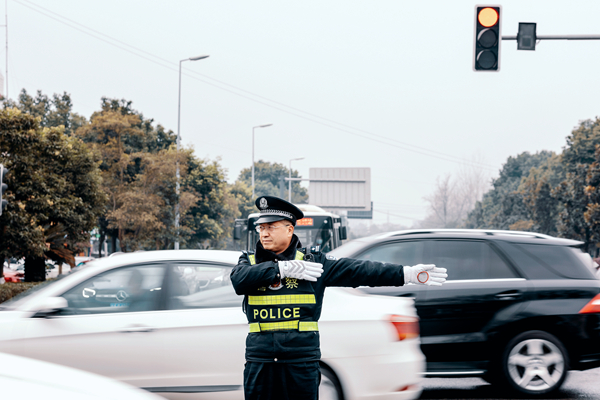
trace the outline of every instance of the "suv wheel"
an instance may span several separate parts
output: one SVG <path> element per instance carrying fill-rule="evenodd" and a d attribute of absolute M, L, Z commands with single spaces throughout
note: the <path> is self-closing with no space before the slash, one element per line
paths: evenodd
<path fill-rule="evenodd" d="M 544 331 L 528 331 L 517 336 L 508 343 L 502 359 L 503 376 L 513 389 L 529 395 L 543 394 L 559 389 L 565 379 L 568 369 L 568 356 L 563 344 L 554 336 Z"/>
<path fill-rule="evenodd" d="M 334 374 L 327 368 L 321 365 L 321 380 L 319 388 L 319 398 L 323 400 L 343 400 L 343 396 L 341 386 L 338 380 Z"/>

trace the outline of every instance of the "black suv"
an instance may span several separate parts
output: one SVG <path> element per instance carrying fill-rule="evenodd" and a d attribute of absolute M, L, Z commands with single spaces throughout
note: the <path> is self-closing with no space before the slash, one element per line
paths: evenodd
<path fill-rule="evenodd" d="M 600 366 L 600 281 L 593 274 L 591 257 L 580 249 L 583 243 L 529 232 L 473 230 L 415 230 L 396 232 L 355 240 L 329 253 L 337 258 L 346 257 L 409 265 L 432 263 L 448 269 L 448 281 L 440 287 L 419 285 L 408 285 L 401 287 L 361 288 L 371 294 L 414 297 L 420 320 L 422 350 L 427 358 L 427 376 L 444 377 L 479 376 L 491 383 L 508 383 L 513 389 L 529 395 L 544 394 L 561 387 L 569 369 L 584 370 Z"/>

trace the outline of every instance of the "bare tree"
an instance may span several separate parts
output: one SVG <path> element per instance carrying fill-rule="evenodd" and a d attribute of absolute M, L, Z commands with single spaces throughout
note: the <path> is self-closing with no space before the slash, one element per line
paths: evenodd
<path fill-rule="evenodd" d="M 481 199 L 483 195 L 490 186 L 490 177 L 488 173 L 476 165 L 481 164 L 480 157 L 474 157 L 472 161 L 463 163 L 453 179 L 452 174 L 447 174 L 443 177 L 436 178 L 436 187 L 431 195 L 424 197 L 424 199 L 428 204 L 429 209 L 426 218 L 418 223 L 418 226 L 422 228 L 457 228 L 461 226 L 469 213 L 473 208 L 476 202 Z"/>
<path fill-rule="evenodd" d="M 425 220 L 421 222 L 422 227 L 453 228 L 457 227 L 460 219 L 460 215 L 463 207 L 463 203 L 457 195 L 457 185 L 452 179 L 449 173 L 445 177 L 436 179 L 436 186 L 433 194 L 425 197 L 424 199 L 429 205 L 429 213 Z"/>
<path fill-rule="evenodd" d="M 464 217 L 471 211 L 477 201 L 481 201 L 483 194 L 489 190 L 491 185 L 491 177 L 489 172 L 478 166 L 484 162 L 480 153 L 472 158 L 471 162 L 461 164 L 457 174 L 457 185 L 458 195 L 462 200 L 464 202 L 466 210 Z"/>

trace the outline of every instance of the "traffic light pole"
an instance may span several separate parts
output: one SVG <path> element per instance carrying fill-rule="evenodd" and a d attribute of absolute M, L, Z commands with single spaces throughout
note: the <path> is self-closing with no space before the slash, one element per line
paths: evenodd
<path fill-rule="evenodd" d="M 600 35 L 596 34 L 590 35 L 537 35 L 537 23 L 533 22 L 519 22 L 518 31 L 517 35 L 501 35 L 502 6 L 498 5 L 475 5 L 474 48 L 472 68 L 477 72 L 500 72 L 500 45 L 502 40 L 515 40 L 517 43 L 517 50 L 535 51 L 537 42 L 538 43 L 542 40 L 600 40 Z"/>

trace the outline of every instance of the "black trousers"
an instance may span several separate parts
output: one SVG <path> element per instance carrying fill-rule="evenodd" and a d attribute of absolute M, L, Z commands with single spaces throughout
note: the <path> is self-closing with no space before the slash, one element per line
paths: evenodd
<path fill-rule="evenodd" d="M 251 362 L 247 361 L 245 365 L 244 376 L 244 392 L 246 400 L 318 400 L 318 390 L 321 378 L 319 362 L 291 363 L 269 363 Z"/>

